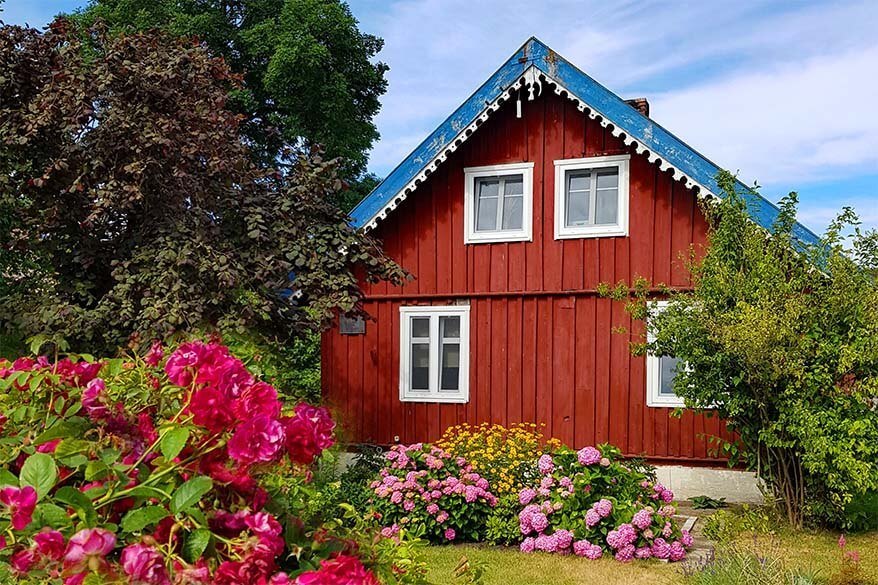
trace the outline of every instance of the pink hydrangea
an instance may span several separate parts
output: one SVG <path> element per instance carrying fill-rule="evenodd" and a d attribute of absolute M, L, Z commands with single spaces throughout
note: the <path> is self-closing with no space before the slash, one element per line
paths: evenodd
<path fill-rule="evenodd" d="M 520 545 L 520 551 L 526 553 L 532 553 L 535 549 L 535 541 L 533 537 L 527 537 L 523 539 Z"/>
<path fill-rule="evenodd" d="M 634 528 L 631 524 L 623 523 L 614 530 L 611 530 L 607 535 L 606 542 L 613 550 L 620 550 L 634 542 L 637 536 Z"/>
<path fill-rule="evenodd" d="M 651 548 L 652 556 L 658 559 L 667 559 L 670 557 L 671 549 L 669 544 L 662 538 L 657 538 L 652 542 Z"/>
<path fill-rule="evenodd" d="M 524 488 L 519 494 L 519 503 L 522 505 L 527 505 L 533 500 L 536 495 L 536 491 L 530 488 Z"/>
<path fill-rule="evenodd" d="M 534 543 L 535 549 L 541 551 L 550 553 L 555 551 L 557 547 L 557 542 L 553 536 L 541 534 L 535 538 Z"/>
<path fill-rule="evenodd" d="M 691 534 L 688 530 L 682 530 L 681 535 L 680 541 L 684 547 L 688 548 L 692 546 L 693 542 L 693 538 Z"/>
<path fill-rule="evenodd" d="M 548 454 L 544 454 L 539 458 L 538 463 L 538 468 L 540 473 L 544 475 L 550 474 L 554 469 L 554 464 L 552 456 Z"/>
<path fill-rule="evenodd" d="M 587 446 L 577 452 L 578 461 L 582 465 L 592 465 L 600 462 L 602 456 L 599 450 L 591 446 Z"/>
<path fill-rule="evenodd" d="M 600 546 L 591 543 L 587 540 L 580 540 L 573 543 L 573 551 L 575 555 L 587 558 L 591 560 L 595 560 L 601 557 L 603 552 Z"/>
<path fill-rule="evenodd" d="M 640 530 L 646 530 L 652 523 L 653 508 L 646 507 L 635 513 L 632 519 L 632 524 Z"/>
<path fill-rule="evenodd" d="M 532 514 L 530 518 L 530 523 L 534 530 L 538 533 L 542 533 L 548 526 L 548 519 L 545 514 L 541 512 L 537 512 Z"/>
<path fill-rule="evenodd" d="M 123 570 L 131 582 L 146 585 L 170 585 L 171 582 L 161 554 L 152 547 L 142 544 L 134 544 L 123 549 L 120 561 Z"/>
<path fill-rule="evenodd" d="M 585 518 L 586 526 L 589 528 L 593 527 L 600 523 L 602 517 L 593 507 L 586 512 Z"/>
<path fill-rule="evenodd" d="M 686 557 L 686 552 L 681 542 L 677 541 L 671 543 L 668 557 L 670 561 L 677 562 L 682 560 Z"/>
<path fill-rule="evenodd" d="M 593 505 L 593 509 L 598 512 L 601 518 L 605 518 L 609 516 L 612 512 L 613 506 L 611 501 L 607 499 L 601 499 Z"/>
<path fill-rule="evenodd" d="M 29 486 L 22 488 L 8 486 L 0 490 L 0 502 L 5 508 L 6 513 L 11 519 L 12 528 L 15 530 L 22 530 L 30 524 L 32 520 L 32 516 L 37 502 L 37 495 L 33 487 Z"/>
<path fill-rule="evenodd" d="M 556 548 L 560 550 L 561 549 L 568 549 L 571 545 L 573 541 L 573 533 L 567 530 L 560 529 L 554 532 L 553 535 L 556 540 Z"/>
<path fill-rule="evenodd" d="M 456 537 L 456 533 L 454 529 L 449 527 L 445 530 L 443 535 L 446 541 L 453 541 Z"/>
<path fill-rule="evenodd" d="M 623 562 L 628 562 L 634 559 L 635 551 L 635 547 L 630 544 L 624 546 L 617 551 L 615 555 L 616 560 Z"/>
<path fill-rule="evenodd" d="M 635 558 L 640 559 L 647 559 L 651 558 L 652 554 L 650 546 L 643 546 L 636 549 L 634 553 Z"/>

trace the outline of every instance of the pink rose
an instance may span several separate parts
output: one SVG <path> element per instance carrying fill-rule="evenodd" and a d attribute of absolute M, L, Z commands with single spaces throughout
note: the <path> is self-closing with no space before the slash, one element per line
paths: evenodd
<path fill-rule="evenodd" d="M 170 585 L 171 582 L 166 569 L 163 556 L 152 547 L 141 544 L 134 544 L 123 549 L 120 561 L 123 570 L 132 583 L 148 585 Z"/>
<path fill-rule="evenodd" d="M 28 485 L 23 488 L 8 486 L 0 490 L 0 502 L 6 507 L 6 513 L 10 516 L 12 526 L 14 530 L 22 530 L 30 524 L 37 500 L 37 495 L 34 489 Z"/>
<path fill-rule="evenodd" d="M 228 452 L 230 457 L 246 465 L 254 463 L 273 461 L 277 458 L 284 444 L 285 436 L 284 428 L 282 424 L 266 415 L 259 415 L 247 421 L 236 429 L 228 444 Z"/>

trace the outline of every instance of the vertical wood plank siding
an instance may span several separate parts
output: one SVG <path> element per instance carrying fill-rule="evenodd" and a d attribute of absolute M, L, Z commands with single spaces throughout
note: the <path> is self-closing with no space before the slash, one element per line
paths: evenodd
<path fill-rule="evenodd" d="M 630 356 L 629 342 L 638 338 L 643 325 L 631 321 L 621 305 L 590 292 L 601 283 L 633 282 L 638 276 L 677 287 L 689 286 L 683 259 L 692 247 L 703 254 L 707 227 L 693 193 L 579 111 L 566 99 L 546 91 L 543 97 L 523 104 L 523 118 L 517 118 L 511 100 L 373 231 L 387 252 L 417 277 L 402 287 L 364 285 L 369 298 L 364 306 L 374 320 L 367 322 L 365 336 L 341 336 L 335 328 L 323 334 L 323 393 L 339 417 L 345 438 L 359 442 L 389 443 L 435 440 L 448 426 L 465 422 L 543 422 L 549 434 L 575 446 L 611 442 L 630 455 L 698 462 L 707 458 L 705 435 L 730 436 L 720 420 L 686 412 L 681 418 L 670 418 L 670 409 L 646 407 L 645 358 Z M 471 315 L 469 403 L 463 405 L 403 403 L 399 402 L 399 306 L 440 305 L 458 301 L 469 298 Z M 628 237 L 554 240 L 554 160 L 558 159 L 630 153 L 630 229 Z M 463 245 L 463 168 L 525 161 L 534 163 L 533 242 Z"/>

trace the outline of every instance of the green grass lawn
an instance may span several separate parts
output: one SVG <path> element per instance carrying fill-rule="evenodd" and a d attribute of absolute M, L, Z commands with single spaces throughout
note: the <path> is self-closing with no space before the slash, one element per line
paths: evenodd
<path fill-rule="evenodd" d="M 562 585 L 587 584 L 608 585 L 615 584 L 636 585 L 685 583 L 679 565 L 650 561 L 637 561 L 625 564 L 606 558 L 594 562 L 576 557 L 541 554 L 522 554 L 513 549 L 509 549 L 476 545 L 432 546 L 425 550 L 425 559 L 430 568 L 429 578 L 432 583 L 447 584 L 454 582 L 452 574 L 462 557 L 485 564 L 484 585 Z M 775 545 L 777 554 L 786 559 L 789 568 L 806 568 L 819 570 L 827 578 L 839 564 L 838 534 L 824 532 L 788 532 L 777 536 Z M 864 572 L 878 585 L 878 532 L 865 535 L 848 537 L 848 550 L 859 550 Z M 756 546 L 765 551 L 772 548 L 769 536 L 760 536 Z M 741 538 L 745 544 L 753 538 Z"/>

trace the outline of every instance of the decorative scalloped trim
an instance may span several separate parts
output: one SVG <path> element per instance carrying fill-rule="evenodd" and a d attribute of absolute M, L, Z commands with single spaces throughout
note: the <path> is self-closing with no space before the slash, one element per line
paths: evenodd
<path fill-rule="evenodd" d="M 386 218 L 388 213 L 397 207 L 454 152 L 505 102 L 510 98 L 513 92 L 525 86 L 529 88 L 529 100 L 532 100 L 536 88 L 542 93 L 541 79 L 554 86 L 554 92 L 562 97 L 565 93 L 567 98 L 576 103 L 579 111 L 586 113 L 590 119 L 598 121 L 603 128 L 611 127 L 611 133 L 616 137 L 621 137 L 626 146 L 635 145 L 636 154 L 645 154 L 650 162 L 658 165 L 661 171 L 672 170 L 674 180 L 685 182 L 686 188 L 695 189 L 698 197 L 708 196 L 717 197 L 710 190 L 651 150 L 643 143 L 626 133 L 599 111 L 580 99 L 558 81 L 536 67 L 532 64 L 519 78 L 484 108 L 474 121 L 459 132 L 442 151 L 438 154 L 377 213 L 363 226 L 365 232 L 377 227 L 378 221 Z"/>

